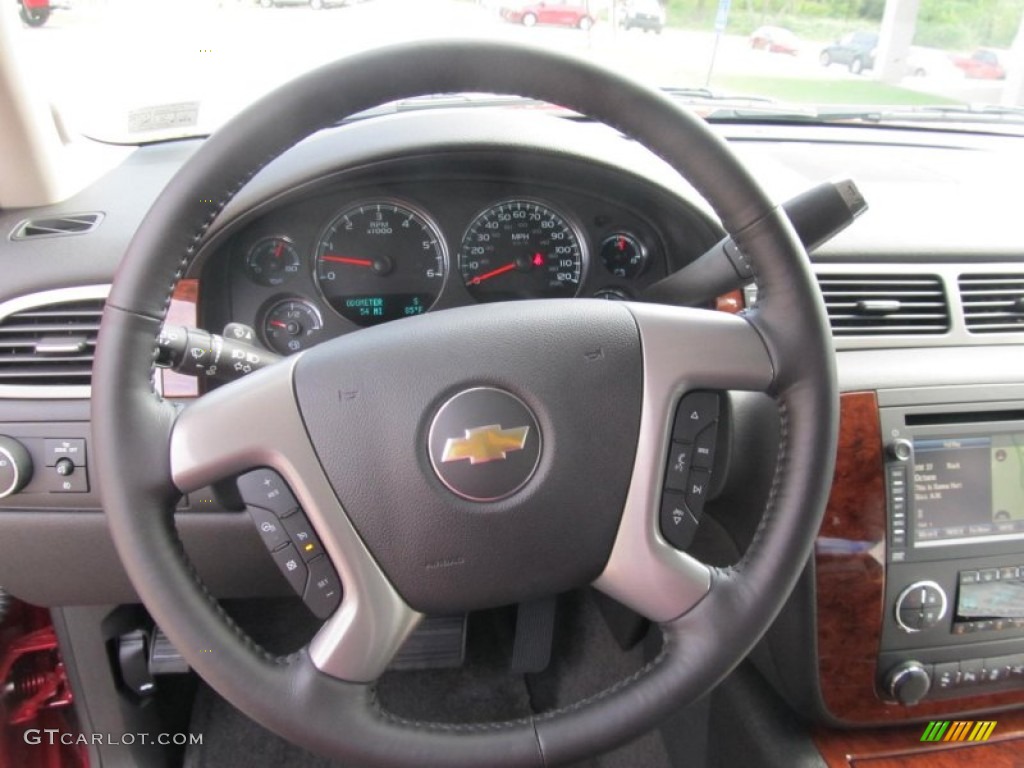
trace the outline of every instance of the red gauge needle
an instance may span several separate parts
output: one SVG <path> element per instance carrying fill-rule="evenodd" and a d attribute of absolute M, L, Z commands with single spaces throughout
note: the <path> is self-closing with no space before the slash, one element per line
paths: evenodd
<path fill-rule="evenodd" d="M 374 267 L 374 261 L 369 259 L 364 259 L 327 254 L 320 257 L 322 260 L 364 267 Z"/>
<path fill-rule="evenodd" d="M 516 269 L 517 265 L 513 262 L 491 271 L 474 277 L 467 283 L 470 285 L 478 285 L 484 281 Z"/>
<path fill-rule="evenodd" d="M 287 329 L 287 324 L 281 321 L 274 320 L 269 322 L 270 325 L 281 328 Z"/>
<path fill-rule="evenodd" d="M 273 253 L 274 259 L 280 259 L 283 252 L 284 246 L 284 241 L 279 241 Z"/>

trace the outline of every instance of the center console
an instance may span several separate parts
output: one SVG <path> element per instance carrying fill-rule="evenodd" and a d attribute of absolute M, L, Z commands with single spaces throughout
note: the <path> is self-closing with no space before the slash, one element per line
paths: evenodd
<path fill-rule="evenodd" d="M 969 403 L 923 405 L 930 393 L 910 390 L 899 394 L 908 404 L 880 408 L 880 424 L 884 442 L 887 525 L 885 604 L 878 664 L 881 693 L 903 704 L 989 692 L 1024 690 L 1024 401 L 977 401 Z"/>
<path fill-rule="evenodd" d="M 815 550 L 813 581 L 818 703 L 815 707 L 827 722 L 862 725 L 952 718 L 1024 705 L 1024 386 L 899 388 L 842 395 L 839 446 L 833 488 Z"/>

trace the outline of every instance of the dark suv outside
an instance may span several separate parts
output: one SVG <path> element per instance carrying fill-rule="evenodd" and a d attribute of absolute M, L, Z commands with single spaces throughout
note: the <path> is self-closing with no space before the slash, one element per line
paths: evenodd
<path fill-rule="evenodd" d="M 827 67 L 834 63 L 848 66 L 851 73 L 858 74 L 865 70 L 871 70 L 874 65 L 875 52 L 878 42 L 878 34 L 870 31 L 856 31 L 845 35 L 823 49 L 819 58 L 821 65 Z"/>

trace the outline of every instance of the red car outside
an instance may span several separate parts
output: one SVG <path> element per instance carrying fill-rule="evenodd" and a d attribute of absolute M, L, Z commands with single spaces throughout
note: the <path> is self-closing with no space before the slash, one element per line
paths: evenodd
<path fill-rule="evenodd" d="M 36 27 L 41 26 L 48 20 L 52 10 L 56 6 L 48 0 L 18 0 L 19 10 L 19 14 L 23 22 L 30 26 Z"/>
<path fill-rule="evenodd" d="M 757 29 L 750 36 L 751 47 L 757 50 L 765 50 L 772 53 L 781 53 L 791 55 L 798 55 L 800 48 L 799 38 L 790 30 L 779 27 L 765 26 Z"/>
<path fill-rule="evenodd" d="M 953 63 L 965 73 L 966 77 L 974 79 L 1005 79 L 1006 73 L 997 54 L 993 51 L 984 49 L 978 49 L 970 57 L 958 56 L 953 56 Z"/>
<path fill-rule="evenodd" d="M 593 26 L 594 20 L 587 3 L 542 2 L 536 3 L 502 7 L 500 13 L 504 20 L 514 23 L 520 23 L 526 26 L 533 26 L 537 24 L 543 24 L 573 27 L 586 31 Z"/>

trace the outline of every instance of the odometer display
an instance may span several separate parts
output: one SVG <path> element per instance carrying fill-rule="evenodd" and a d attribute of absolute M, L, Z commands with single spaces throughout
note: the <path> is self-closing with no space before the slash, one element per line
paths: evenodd
<path fill-rule="evenodd" d="M 434 304 L 442 288 L 446 274 L 447 258 L 443 240 L 436 227 L 425 214 L 404 203 L 388 200 L 375 200 L 356 204 L 341 212 L 331 220 L 317 244 L 315 255 L 317 281 L 322 294 L 333 309 L 356 325 L 367 326 L 425 312 Z"/>
<path fill-rule="evenodd" d="M 568 219 L 545 204 L 531 200 L 511 200 L 491 206 L 479 214 L 468 227 L 459 251 L 459 269 L 467 289 L 476 300 L 485 302 L 532 298 L 573 297 L 578 293 L 583 276 L 585 258 L 582 238 L 578 230 Z"/>

